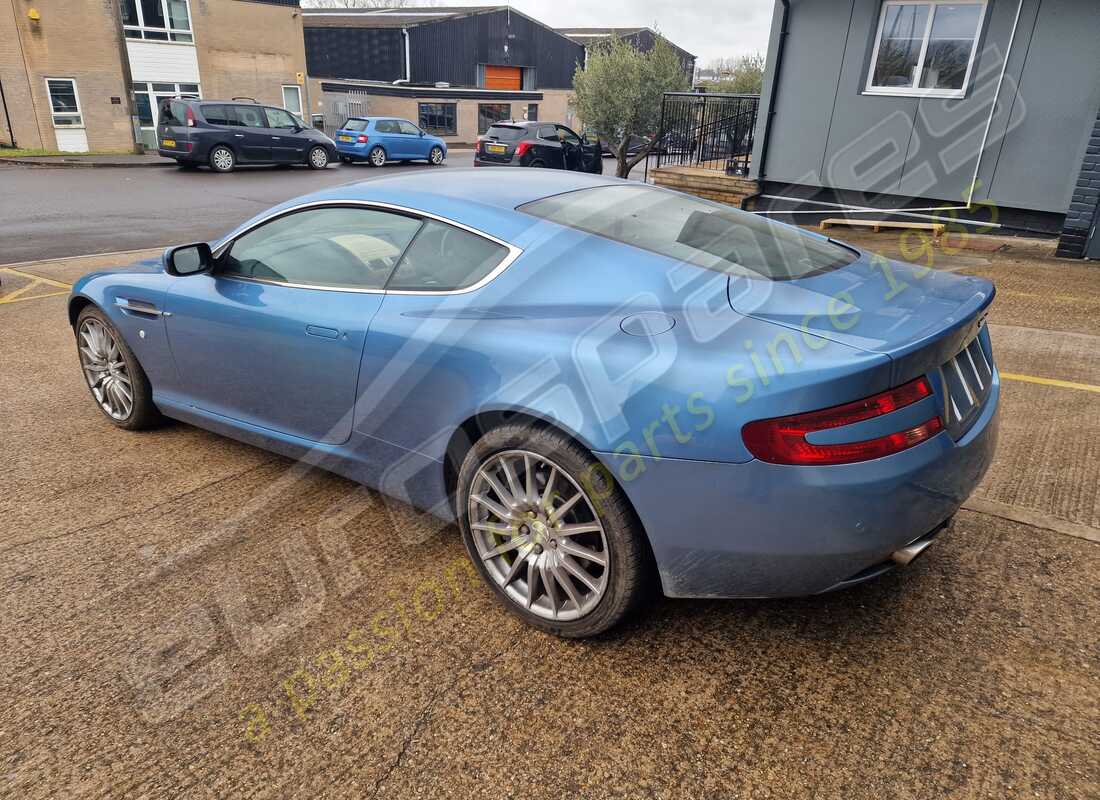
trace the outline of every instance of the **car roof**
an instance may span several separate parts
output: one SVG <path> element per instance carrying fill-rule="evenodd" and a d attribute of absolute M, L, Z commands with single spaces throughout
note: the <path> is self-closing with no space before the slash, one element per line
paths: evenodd
<path fill-rule="evenodd" d="M 433 168 L 334 187 L 288 201 L 276 208 L 284 209 L 319 201 L 371 201 L 396 205 L 437 215 L 509 241 L 541 220 L 515 211 L 516 207 L 535 200 L 577 190 L 621 183 L 620 179 L 578 172 L 561 170 L 486 168 L 449 168 Z M 266 216 L 276 209 L 271 209 L 260 216 Z"/>

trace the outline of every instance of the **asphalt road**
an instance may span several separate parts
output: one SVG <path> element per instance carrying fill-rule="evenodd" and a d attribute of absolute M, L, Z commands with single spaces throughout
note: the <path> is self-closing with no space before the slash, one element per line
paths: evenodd
<path fill-rule="evenodd" d="M 102 419 L 83 385 L 65 312 L 66 284 L 109 259 L 78 259 L 3 270 L 0 335 L 0 697 L 0 797 L 653 798 L 1100 798 L 1100 649 L 1096 633 L 1100 610 L 1100 270 L 1015 250 L 940 257 L 936 265 L 988 275 L 1001 286 L 990 327 L 1004 382 L 1001 442 L 997 463 L 948 533 L 911 567 L 833 596 L 781 601 L 658 601 L 624 626 L 594 641 L 566 642 L 535 632 L 502 610 L 487 589 L 467 579 L 462 543 L 450 528 L 424 538 L 405 535 L 417 516 L 341 479 L 182 424 L 140 434 L 122 433 Z M 867 240 L 894 256 L 884 235 Z"/>
<path fill-rule="evenodd" d="M 406 172 L 472 166 L 473 151 L 451 153 L 444 167 L 432 168 L 425 164 L 391 164 L 377 170 L 364 164 L 334 165 L 321 172 L 305 168 L 245 167 L 225 176 L 208 171 L 184 172 L 173 166 L 129 168 L 52 168 L 0 166 L 0 265 L 36 259 L 119 251 L 212 239 L 267 208 L 288 199 L 323 188 Z"/>
<path fill-rule="evenodd" d="M 407 172 L 472 166 L 473 151 L 452 151 L 443 167 L 434 168 L 422 163 L 389 164 L 379 170 L 363 164 L 331 166 L 322 172 L 304 168 L 244 167 L 226 176 L 207 171 L 185 172 L 173 166 L 130 168 L 49 168 L 0 165 L 0 264 L 12 264 L 30 260 L 122 251 L 210 240 L 274 204 L 319 189 Z M 615 161 L 604 159 L 604 174 L 614 174 Z M 632 171 L 631 179 L 643 179 L 643 164 Z"/>

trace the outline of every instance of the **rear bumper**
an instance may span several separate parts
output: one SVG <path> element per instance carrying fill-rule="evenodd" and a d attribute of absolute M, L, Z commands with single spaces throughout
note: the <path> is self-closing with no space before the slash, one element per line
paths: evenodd
<path fill-rule="evenodd" d="M 520 167 L 523 165 L 514 160 L 510 160 L 507 162 L 494 161 L 479 159 L 476 155 L 472 166 L 479 167 Z"/>
<path fill-rule="evenodd" d="M 896 455 L 861 463 L 817 468 L 774 465 L 761 462 L 731 463 L 645 458 L 645 468 L 633 481 L 619 481 L 642 520 L 655 555 L 665 595 L 676 597 L 770 597 L 807 595 L 842 588 L 874 577 L 898 565 L 891 557 L 898 550 L 935 532 L 949 520 L 981 481 L 994 457 L 998 427 L 999 381 L 996 377 L 979 419 L 957 443 L 946 432 Z M 597 454 L 614 473 L 618 465 L 613 455 Z"/>

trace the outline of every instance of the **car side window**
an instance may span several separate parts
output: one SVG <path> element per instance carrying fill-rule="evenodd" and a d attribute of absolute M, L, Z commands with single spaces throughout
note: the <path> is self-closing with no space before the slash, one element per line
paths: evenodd
<path fill-rule="evenodd" d="M 475 284 L 501 263 L 508 253 L 507 248 L 478 235 L 441 222 L 427 220 L 399 262 L 387 286 L 387 290 L 424 291 L 451 291 L 466 288 Z"/>
<path fill-rule="evenodd" d="M 226 126 L 236 124 L 230 119 L 230 115 L 227 112 L 226 106 L 222 105 L 207 105 L 205 104 L 201 106 L 201 112 L 207 123 Z"/>
<path fill-rule="evenodd" d="M 390 120 L 378 120 L 375 125 L 375 130 L 380 133 L 398 133 L 399 131 L 395 122 Z"/>
<path fill-rule="evenodd" d="M 268 127 L 280 129 L 295 129 L 299 126 L 292 117 L 286 110 L 268 107 L 264 107 L 264 111 L 266 116 Z"/>
<path fill-rule="evenodd" d="M 307 286 L 350 289 L 383 289 L 395 266 L 421 226 L 421 220 L 414 217 L 371 209 L 348 207 L 327 207 L 304 210 L 280 217 L 241 236 L 221 259 L 217 273 L 223 275 Z"/>
<path fill-rule="evenodd" d="M 559 138 L 563 142 L 580 146 L 581 142 L 580 138 L 568 128 L 558 125 L 557 128 Z"/>
<path fill-rule="evenodd" d="M 402 134 L 417 136 L 419 136 L 421 131 L 418 127 L 406 121 L 398 121 L 397 124 Z"/>
<path fill-rule="evenodd" d="M 538 128 L 538 137 L 542 139 L 556 141 L 558 138 L 555 128 L 551 125 L 545 125 Z"/>
<path fill-rule="evenodd" d="M 236 121 L 236 125 L 244 127 L 267 128 L 266 120 L 261 107 L 257 106 L 236 105 L 227 107 L 229 109 L 231 118 Z"/>

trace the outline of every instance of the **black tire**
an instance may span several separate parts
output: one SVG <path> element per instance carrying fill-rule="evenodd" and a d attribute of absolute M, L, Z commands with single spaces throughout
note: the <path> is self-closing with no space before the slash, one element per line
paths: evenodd
<path fill-rule="evenodd" d="M 329 155 L 327 150 L 323 147 L 319 146 L 315 146 L 307 152 L 306 162 L 311 169 L 318 170 L 322 170 L 327 168 L 329 164 Z"/>
<path fill-rule="evenodd" d="M 527 167 L 534 168 L 544 168 L 545 164 L 540 158 L 529 163 Z"/>
<path fill-rule="evenodd" d="M 180 159 L 177 159 L 177 163 L 179 167 L 182 171 L 192 171 L 197 170 L 199 165 L 192 161 L 188 161 Z"/>
<path fill-rule="evenodd" d="M 117 329 L 100 309 L 94 306 L 87 306 L 79 314 L 74 328 L 78 349 L 78 362 L 81 342 L 80 330 L 84 322 L 90 318 L 95 320 L 105 327 L 114 337 L 124 361 L 131 385 L 133 397 L 132 408 L 129 415 L 124 419 L 118 419 L 112 416 L 103 408 L 86 380 L 84 382 L 103 416 L 116 426 L 126 430 L 136 431 L 154 428 L 166 421 L 152 401 L 152 389 L 144 370 Z M 82 379 L 85 375 L 82 361 L 81 363 Z"/>
<path fill-rule="evenodd" d="M 225 145 L 217 145 L 211 151 L 208 159 L 209 165 L 213 171 L 221 173 L 228 173 L 233 171 L 236 165 L 236 161 L 235 154 L 232 149 Z"/>
<path fill-rule="evenodd" d="M 429 154 L 428 160 L 430 165 L 437 166 L 442 165 L 444 157 L 442 148 L 438 146 L 433 146 Z"/>
<path fill-rule="evenodd" d="M 610 474 L 590 452 L 557 430 L 545 426 L 513 423 L 493 429 L 476 442 L 464 458 L 458 473 L 456 500 L 459 524 L 467 551 L 481 576 L 508 609 L 529 624 L 556 635 L 571 638 L 594 636 L 609 629 L 624 619 L 649 594 L 652 572 L 644 531 L 627 499 Z M 469 511 L 469 496 L 479 469 L 496 455 L 509 450 L 524 450 L 550 461 L 600 499 L 592 505 L 606 539 L 608 573 L 606 587 L 596 605 L 579 618 L 571 620 L 550 619 L 531 612 L 509 596 L 490 574 L 474 540 Z"/>
<path fill-rule="evenodd" d="M 367 160 L 369 165 L 372 167 L 380 167 L 385 165 L 387 158 L 385 151 L 381 146 L 375 146 L 369 151 Z"/>

